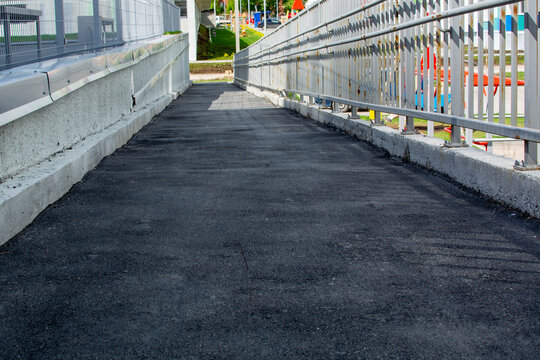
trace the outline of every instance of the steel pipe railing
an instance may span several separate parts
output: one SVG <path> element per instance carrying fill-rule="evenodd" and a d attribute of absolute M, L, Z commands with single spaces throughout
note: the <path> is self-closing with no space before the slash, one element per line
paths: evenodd
<path fill-rule="evenodd" d="M 399 128 L 406 134 L 415 132 L 415 119 L 427 119 L 427 135 L 434 136 L 434 122 L 452 125 L 452 132 L 448 146 L 472 145 L 474 130 L 486 132 L 487 151 L 492 151 L 490 139 L 495 135 L 524 139 L 524 154 L 517 169 L 538 169 L 538 133 L 540 129 L 538 53 L 538 2 L 534 0 L 371 0 L 322 0 L 253 45 L 236 54 L 234 60 L 235 77 L 250 84 L 280 91 L 290 91 L 306 96 L 315 96 L 351 106 L 363 106 L 380 113 L 400 114 Z"/>

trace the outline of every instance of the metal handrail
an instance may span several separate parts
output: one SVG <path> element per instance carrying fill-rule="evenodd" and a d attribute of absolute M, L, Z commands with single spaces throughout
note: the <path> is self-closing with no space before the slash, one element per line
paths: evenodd
<path fill-rule="evenodd" d="M 415 118 L 428 120 L 427 135 L 434 136 L 434 121 L 452 125 L 450 146 L 463 146 L 462 137 L 469 144 L 473 144 L 473 130 L 485 131 L 488 144 L 493 134 L 524 140 L 524 160 L 526 167 L 537 168 L 539 156 L 540 106 L 540 83 L 538 34 L 539 12 L 537 0 L 354 0 L 349 1 L 328 0 L 319 2 L 259 41 L 234 56 L 235 77 L 256 85 L 279 91 L 291 90 L 304 95 L 309 94 L 352 106 L 367 106 L 378 113 L 385 112 L 400 115 L 400 127 L 413 135 Z M 520 1 L 524 5 L 517 11 Z"/>
<path fill-rule="evenodd" d="M 358 108 L 363 108 L 384 113 L 413 117 L 425 120 L 440 122 L 445 124 L 464 127 L 476 130 L 507 137 L 513 139 L 540 142 L 540 129 L 522 128 L 496 123 L 492 123 L 471 119 L 465 117 L 446 114 L 431 113 L 418 110 L 379 105 L 367 102 L 357 101 L 333 96 L 294 89 L 275 89 L 255 84 L 249 82 L 235 77 L 235 80 L 253 86 L 269 91 L 280 93 L 290 93 L 325 100 Z"/>

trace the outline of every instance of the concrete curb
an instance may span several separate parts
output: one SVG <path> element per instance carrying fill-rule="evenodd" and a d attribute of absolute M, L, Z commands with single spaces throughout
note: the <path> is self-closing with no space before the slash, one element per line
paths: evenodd
<path fill-rule="evenodd" d="M 256 87 L 236 82 L 236 85 L 258 96 L 266 99 L 278 106 L 292 110 L 317 122 L 340 129 L 347 133 L 370 143 L 387 151 L 392 155 L 433 170 L 443 173 L 463 185 L 479 192 L 497 201 L 514 207 L 535 218 L 540 218 L 540 171 L 517 171 L 513 169 L 514 161 L 510 159 L 488 153 L 471 147 L 451 149 L 444 147 L 442 139 L 430 138 L 420 135 L 401 135 L 397 130 L 383 126 L 372 126 L 370 122 L 362 120 L 347 119 L 347 115 L 335 113 L 279 96 L 274 93 L 262 90 Z"/>
<path fill-rule="evenodd" d="M 76 144 L 70 149 L 57 154 L 46 160 L 22 172 L 0 184 L 0 245 L 6 242 L 31 223 L 45 208 L 59 199 L 65 194 L 105 157 L 111 154 L 126 143 L 144 126 L 150 122 L 155 115 L 160 113 L 175 99 L 192 84 L 188 83 L 184 88 L 177 92 L 166 95 L 115 123 L 99 133 L 87 137 Z"/>

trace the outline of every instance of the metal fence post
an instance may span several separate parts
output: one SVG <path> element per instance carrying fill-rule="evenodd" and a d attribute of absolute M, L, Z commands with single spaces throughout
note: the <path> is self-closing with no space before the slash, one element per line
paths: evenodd
<path fill-rule="evenodd" d="M 525 20 L 525 75 L 525 116 L 524 123 L 525 127 L 540 129 L 540 121 L 538 81 L 538 22 L 538 0 L 525 0 Z M 534 142 L 524 141 L 524 160 L 520 165 L 517 161 L 515 168 L 519 170 L 531 170 L 538 169 L 538 144 Z"/>
<path fill-rule="evenodd" d="M 465 112 L 464 107 L 464 39 L 463 16 L 452 17 L 450 29 L 451 31 L 450 35 L 451 47 L 450 51 L 451 55 L 450 63 L 451 73 L 451 90 L 452 98 L 451 115 L 464 116 Z M 451 140 L 444 145 L 448 147 L 458 147 L 465 146 L 461 139 L 461 127 L 453 125 L 451 128 Z M 451 0 L 452 8 L 459 7 L 461 0 Z"/>
<path fill-rule="evenodd" d="M 416 105 L 414 100 L 415 96 L 415 77 L 414 73 L 415 69 L 415 51 L 414 36 L 415 28 L 410 28 L 404 31 L 404 45 L 405 71 L 405 107 L 409 109 L 415 109 Z M 414 116 L 406 116 L 406 130 L 400 132 L 404 135 L 412 135 L 416 134 L 414 126 Z M 404 3 L 404 21 L 409 21 L 413 19 L 413 1 L 411 0 Z"/>
<path fill-rule="evenodd" d="M 36 22 L 36 28 L 37 46 L 37 59 L 40 60 L 41 58 L 41 45 L 42 47 L 41 34 L 40 23 L 39 18 Z"/>
<path fill-rule="evenodd" d="M 116 20 L 117 38 L 118 42 L 123 40 L 123 32 L 122 11 L 122 5 L 121 0 L 115 0 L 115 6 Z"/>
<path fill-rule="evenodd" d="M 65 41 L 64 15 L 63 0 L 55 0 L 55 17 L 56 37 L 56 41 L 57 53 L 60 54 L 64 53 Z"/>
<path fill-rule="evenodd" d="M 351 115 L 349 115 L 349 119 L 359 119 L 358 112 L 358 108 L 353 106 L 351 109 Z"/>
<path fill-rule="evenodd" d="M 373 120 L 371 125 L 374 126 L 382 126 L 384 125 L 381 118 L 381 112 L 379 111 L 373 111 Z"/>
<path fill-rule="evenodd" d="M 101 44 L 102 40 L 101 19 L 99 13 L 99 0 L 93 0 L 93 38 L 94 48 L 99 46 Z"/>
<path fill-rule="evenodd" d="M 5 52 L 6 56 L 5 58 L 6 60 L 6 65 L 10 65 L 11 63 L 11 43 L 10 18 L 10 14 L 6 12 L 6 18 L 3 23 L 4 31 Z"/>

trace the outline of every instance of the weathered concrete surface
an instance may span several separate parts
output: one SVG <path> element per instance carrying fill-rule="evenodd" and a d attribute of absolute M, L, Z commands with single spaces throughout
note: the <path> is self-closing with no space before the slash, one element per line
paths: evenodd
<path fill-rule="evenodd" d="M 70 148 L 85 138 L 98 133 L 115 124 L 134 110 L 138 110 L 161 98 L 179 90 L 189 84 L 189 65 L 186 51 L 182 52 L 188 45 L 187 33 L 151 39 L 130 44 L 90 57 L 90 55 L 76 56 L 27 65 L 13 70 L 15 72 L 40 73 L 45 72 L 50 81 L 49 85 L 42 95 L 51 97 L 55 102 L 40 102 L 40 107 L 22 105 L 16 109 L 16 115 L 10 111 L 0 114 L 0 122 L 6 123 L 0 127 L 0 182 L 20 173 L 60 152 Z M 107 68 L 100 68 L 99 74 L 84 77 L 85 70 L 89 72 L 92 61 L 100 65 L 107 64 Z M 7 98 L 0 96 L 1 108 L 9 108 L 5 103 Z M 122 63 L 117 63 L 118 58 L 123 59 Z M 10 73 L 4 70 L 3 75 Z M 107 62 L 109 57 L 114 60 Z M 136 103 L 132 110 L 134 99 Z"/>
<path fill-rule="evenodd" d="M 390 157 L 367 144 L 283 110 L 227 84 L 196 85 L 133 138 L 126 146 L 107 158 L 64 197 L 39 216 L 34 223 L 0 249 L 0 358 L 147 358 L 224 359 L 301 358 L 332 359 L 383 358 L 537 358 L 540 348 L 540 267 L 539 222 L 521 217 L 438 176 Z"/>
<path fill-rule="evenodd" d="M 68 192 L 72 186 L 81 180 L 86 173 L 94 168 L 104 157 L 109 155 L 122 146 L 138 131 L 149 122 L 177 97 L 181 93 L 187 89 L 189 83 L 177 93 L 168 94 L 120 120 L 99 133 L 87 137 L 71 147 L 28 169 L 0 183 L 0 245 L 3 244 L 33 221 L 37 215 Z"/>

